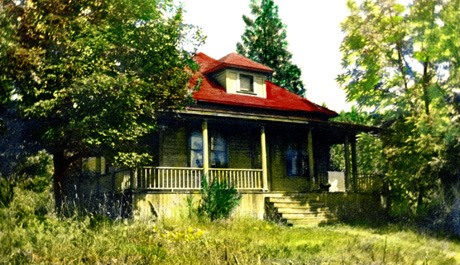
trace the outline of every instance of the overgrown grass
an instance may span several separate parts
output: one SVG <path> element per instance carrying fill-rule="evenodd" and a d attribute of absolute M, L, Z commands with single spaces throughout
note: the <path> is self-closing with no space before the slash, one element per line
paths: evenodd
<path fill-rule="evenodd" d="M 340 225 L 309 228 L 291 228 L 257 220 L 240 218 L 214 222 L 200 222 L 189 220 L 163 220 L 158 223 L 129 221 L 113 221 L 92 216 L 61 219 L 55 216 L 49 194 L 16 189 L 14 198 L 9 207 L 0 209 L 0 263 L 5 264 L 145 264 L 343 264 L 460 264 L 460 245 L 458 241 L 441 238 L 436 238 L 396 225 L 388 225 L 377 228 L 368 228 Z"/>

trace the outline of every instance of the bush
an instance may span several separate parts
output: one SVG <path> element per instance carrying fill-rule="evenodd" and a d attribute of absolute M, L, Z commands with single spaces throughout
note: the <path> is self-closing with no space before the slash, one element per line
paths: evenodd
<path fill-rule="evenodd" d="M 198 208 L 198 214 L 202 216 L 207 216 L 212 221 L 219 219 L 224 219 L 229 217 L 234 208 L 238 205 L 241 198 L 236 189 L 232 186 L 227 185 L 226 181 L 213 180 L 209 186 L 208 182 L 206 177 L 202 177 L 202 187 L 201 192 L 202 198 L 200 204 Z"/>
<path fill-rule="evenodd" d="M 44 192 L 51 187 L 53 170 L 52 159 L 50 155 L 44 151 L 40 151 L 33 155 L 30 155 L 14 167 L 14 171 L 5 177 L 0 173 L 0 208 L 9 206 L 14 197 L 15 187 L 40 193 Z"/>

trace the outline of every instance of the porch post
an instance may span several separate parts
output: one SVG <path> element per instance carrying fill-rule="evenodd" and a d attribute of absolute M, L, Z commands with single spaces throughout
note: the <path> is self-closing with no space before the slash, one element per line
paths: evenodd
<path fill-rule="evenodd" d="M 262 173 L 262 183 L 263 187 L 262 187 L 264 191 L 268 191 L 268 182 L 267 163 L 267 155 L 266 140 L 265 127 L 263 126 L 261 126 L 261 153 Z"/>
<path fill-rule="evenodd" d="M 203 171 L 204 175 L 208 178 L 209 181 L 208 171 L 209 173 L 209 146 L 208 141 L 209 143 L 208 134 L 208 125 L 207 120 L 204 120 L 202 125 L 203 145 Z"/>
<path fill-rule="evenodd" d="M 353 190 L 355 192 L 357 192 L 358 186 L 357 179 L 358 181 L 358 175 L 357 158 L 356 143 L 356 139 L 354 136 L 353 139 L 351 141 L 351 167 L 352 165 Z"/>
<path fill-rule="evenodd" d="M 138 168 L 134 168 L 136 169 L 131 170 L 130 175 L 130 184 L 131 190 L 136 190 L 138 187 Z M 115 179 L 115 175 L 114 173 L 114 177 Z"/>
<path fill-rule="evenodd" d="M 344 149 L 345 163 L 345 188 L 347 192 L 350 188 L 350 143 L 348 134 L 346 134 L 345 137 Z"/>
<path fill-rule="evenodd" d="M 309 172 L 309 177 L 313 185 L 314 185 L 316 181 L 315 178 L 314 159 L 313 142 L 312 130 L 313 129 L 309 128 L 308 133 L 308 137 L 307 142 L 308 154 Z"/>

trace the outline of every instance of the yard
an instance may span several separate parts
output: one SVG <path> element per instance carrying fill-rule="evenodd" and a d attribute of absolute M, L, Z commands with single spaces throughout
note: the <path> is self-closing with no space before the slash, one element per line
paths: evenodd
<path fill-rule="evenodd" d="M 158 222 L 110 221 L 102 218 L 88 217 L 61 219 L 56 217 L 46 194 L 38 194 L 27 191 L 17 191 L 15 198 L 8 208 L 0 208 L 0 263 L 11 264 L 133 264 L 372 264 L 460 264 L 460 244 L 457 240 L 439 236 L 430 235 L 402 225 L 388 224 L 377 227 L 354 226 L 345 224 L 308 228 L 292 228 L 267 222 L 250 219 L 237 219 L 214 222 L 199 222 L 185 217 L 181 220 L 165 220 Z"/>

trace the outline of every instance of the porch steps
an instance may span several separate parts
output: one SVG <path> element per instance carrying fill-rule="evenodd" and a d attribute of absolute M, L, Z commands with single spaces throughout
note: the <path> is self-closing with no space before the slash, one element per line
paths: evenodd
<path fill-rule="evenodd" d="M 332 214 L 322 198 L 319 194 L 300 194 L 297 193 L 293 194 L 273 194 L 266 197 L 266 204 L 267 218 L 284 223 L 290 226 L 301 227 L 309 227 L 333 223 L 338 219 Z"/>

